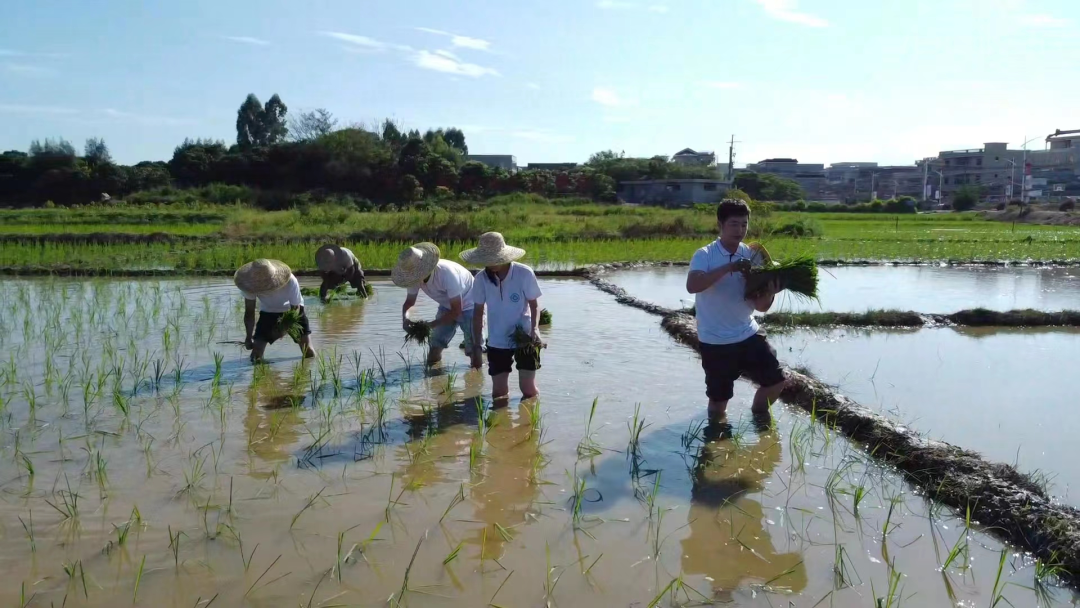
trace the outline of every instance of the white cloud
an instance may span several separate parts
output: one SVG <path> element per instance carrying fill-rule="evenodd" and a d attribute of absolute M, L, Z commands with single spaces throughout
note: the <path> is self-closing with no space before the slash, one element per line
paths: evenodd
<path fill-rule="evenodd" d="M 50 76 L 58 73 L 53 69 L 33 65 L 21 64 L 13 64 L 9 63 L 4 65 L 4 70 L 9 73 L 33 77 L 42 76 Z"/>
<path fill-rule="evenodd" d="M 381 50 L 387 46 L 381 42 L 366 36 L 357 35 L 339 32 L 334 32 L 324 31 L 319 33 L 324 36 L 336 39 L 347 43 L 356 47 L 360 47 L 373 50 Z"/>
<path fill-rule="evenodd" d="M 636 3 L 621 1 L 623 0 L 599 0 L 596 4 L 597 8 L 612 10 L 631 9 L 636 7 Z"/>
<path fill-rule="evenodd" d="M 592 92 L 591 100 L 599 104 L 608 107 L 616 107 L 628 105 L 627 100 L 623 99 L 616 91 L 610 88 L 602 87 L 595 87 Z"/>
<path fill-rule="evenodd" d="M 541 88 L 539 84 L 530 82 L 525 85 L 527 89 L 536 90 L 541 90 Z"/>
<path fill-rule="evenodd" d="M 758 4 L 771 16 L 777 19 L 810 27 L 828 27 L 828 21 L 822 18 L 796 10 L 798 2 L 797 0 L 753 0 Z"/>
<path fill-rule="evenodd" d="M 265 40 L 246 36 L 222 36 L 223 39 L 235 42 L 259 46 L 265 46 L 270 45 L 270 42 Z"/>
<path fill-rule="evenodd" d="M 499 76 L 498 72 L 494 69 L 463 61 L 452 53 L 444 50 L 432 52 L 424 50 L 420 50 L 412 55 L 411 59 L 415 65 L 421 68 L 456 75 L 476 78 L 488 75 L 493 76 Z"/>
<path fill-rule="evenodd" d="M 11 104 L 0 104 L 0 113 L 29 114 L 37 114 L 68 115 L 77 114 L 78 110 L 63 107 Z"/>
<path fill-rule="evenodd" d="M 455 47 L 483 51 L 489 51 L 491 45 L 490 41 L 472 37 L 460 35 L 432 28 L 418 27 L 415 30 L 427 33 L 451 38 L 451 44 Z"/>
<path fill-rule="evenodd" d="M 701 84 L 706 87 L 719 90 L 733 90 L 740 89 L 744 86 L 741 83 L 728 81 L 703 81 Z"/>
<path fill-rule="evenodd" d="M 663 5 L 650 5 L 647 9 L 651 12 L 664 14 L 670 11 L 670 7 Z"/>
<path fill-rule="evenodd" d="M 1024 25 L 1034 27 L 1064 27 L 1070 25 L 1071 21 L 1067 19 L 1045 14 L 1031 14 L 1020 17 L 1020 22 Z"/>

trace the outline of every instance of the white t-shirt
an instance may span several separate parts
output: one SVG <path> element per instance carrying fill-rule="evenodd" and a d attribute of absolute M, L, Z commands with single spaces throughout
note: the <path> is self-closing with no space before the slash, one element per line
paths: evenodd
<path fill-rule="evenodd" d="M 352 262 L 358 269 L 363 269 L 358 259 L 351 250 L 344 247 L 339 248 L 344 252 L 351 258 Z"/>
<path fill-rule="evenodd" d="M 698 336 L 700 342 L 717 345 L 733 344 L 744 341 L 758 332 L 759 326 L 753 316 L 754 308 L 745 298 L 745 278 L 741 272 L 735 272 L 727 275 L 702 292 L 695 294 L 695 300 Z M 745 243 L 740 243 L 735 254 L 731 254 L 723 247 L 719 239 L 695 252 L 690 263 L 690 271 L 710 271 L 728 264 L 752 257 L 753 251 Z"/>
<path fill-rule="evenodd" d="M 512 349 L 516 347 L 512 337 L 516 327 L 521 326 L 526 332 L 531 330 L 531 313 L 527 301 L 538 299 L 542 294 L 533 270 L 527 266 L 513 262 L 505 279 L 500 282 L 492 282 L 485 271 L 481 270 L 476 274 L 472 294 L 473 304 L 486 304 L 488 335 L 488 346 L 500 349 Z"/>
<path fill-rule="evenodd" d="M 299 283 L 295 276 L 290 275 L 289 281 L 277 290 L 256 296 L 247 292 L 241 292 L 246 300 L 258 300 L 260 311 L 274 313 L 282 313 L 287 311 L 293 306 L 305 306 Z"/>
<path fill-rule="evenodd" d="M 460 297 L 463 311 L 467 310 L 471 311 L 473 307 L 470 295 L 473 285 L 473 275 L 464 267 L 456 262 L 440 259 L 429 280 L 418 287 L 408 289 L 408 296 L 417 296 L 421 290 L 437 303 L 441 308 L 450 309 L 450 301 L 456 297 Z"/>

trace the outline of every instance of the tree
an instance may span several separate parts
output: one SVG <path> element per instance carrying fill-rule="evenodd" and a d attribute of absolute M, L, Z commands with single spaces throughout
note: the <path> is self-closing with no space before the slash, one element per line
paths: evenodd
<path fill-rule="evenodd" d="M 263 110 L 263 105 L 253 93 L 248 96 L 239 108 L 236 125 L 237 133 L 237 144 L 240 148 L 245 149 L 259 145 L 263 138 L 262 132 L 263 124 L 261 118 Z"/>
<path fill-rule="evenodd" d="M 382 127 L 382 138 L 386 143 L 390 145 L 391 149 L 396 153 L 404 146 L 408 139 L 406 135 L 402 133 L 395 122 L 388 118 L 384 120 Z"/>
<path fill-rule="evenodd" d="M 452 147 L 459 151 L 464 155 L 468 155 L 468 148 L 463 131 L 457 128 L 450 128 L 445 131 L 443 135 L 444 140 Z"/>
<path fill-rule="evenodd" d="M 90 138 L 86 140 L 84 150 L 84 156 L 87 162 L 92 166 L 112 163 L 111 155 L 103 139 L 99 138 Z"/>
<path fill-rule="evenodd" d="M 803 192 L 801 186 L 795 181 L 770 174 L 746 171 L 737 173 L 733 181 L 733 186 L 749 195 L 752 199 L 762 201 L 791 201 L 803 199 Z"/>
<path fill-rule="evenodd" d="M 965 211 L 973 209 L 978 203 L 980 198 L 980 191 L 978 187 L 973 185 L 965 185 L 958 189 L 953 198 L 953 202 L 952 206 L 954 211 Z"/>
<path fill-rule="evenodd" d="M 610 161 L 617 160 L 625 158 L 625 152 L 616 153 L 611 150 L 606 150 L 592 154 L 586 164 L 595 166 L 603 164 Z"/>
<path fill-rule="evenodd" d="M 328 110 L 320 108 L 310 111 L 301 113 L 297 116 L 289 119 L 288 128 L 290 140 L 298 142 L 311 141 L 327 135 L 334 131 L 338 122 Z"/>
<path fill-rule="evenodd" d="M 210 183 L 214 177 L 215 166 L 226 154 L 227 150 L 223 142 L 218 141 L 197 139 L 198 140 L 185 139 L 183 143 L 175 148 L 173 156 L 168 164 L 170 172 L 181 186 L 196 186 Z"/>
<path fill-rule="evenodd" d="M 36 140 L 32 141 L 29 150 L 29 157 L 75 157 L 75 150 L 71 143 L 61 138 L 54 140 L 47 138 L 42 142 Z"/>
<path fill-rule="evenodd" d="M 261 117 L 263 138 L 262 145 L 273 145 L 285 140 L 288 133 L 288 129 L 286 120 L 287 112 L 287 107 L 278 95 L 275 93 L 265 105 Z"/>
<path fill-rule="evenodd" d="M 286 122 L 287 108 L 278 95 L 274 94 L 263 106 L 253 93 L 248 95 L 238 110 L 236 126 L 237 132 L 237 146 L 242 150 L 274 144 L 284 140 L 288 132 Z"/>

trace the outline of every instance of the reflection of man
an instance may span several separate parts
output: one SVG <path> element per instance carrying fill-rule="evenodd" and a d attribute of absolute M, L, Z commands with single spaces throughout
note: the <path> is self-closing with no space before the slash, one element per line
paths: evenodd
<path fill-rule="evenodd" d="M 732 429 L 727 423 L 712 422 L 706 430 L 706 443 L 702 448 L 694 473 L 689 520 L 689 533 L 682 543 L 682 568 L 685 573 L 705 575 L 711 579 L 716 598 L 721 601 L 732 601 L 731 593 L 745 581 L 761 584 L 770 581 L 772 586 L 788 588 L 797 593 L 807 585 L 807 576 L 800 552 L 777 553 L 768 532 L 762 525 L 764 517 L 761 503 L 748 496 L 763 489 L 762 481 L 770 476 L 782 457 L 782 445 L 776 432 L 767 430 L 760 433 L 756 444 L 739 447 L 730 441 Z"/>
<path fill-rule="evenodd" d="M 247 453 L 268 464 L 276 466 L 289 461 L 292 457 L 291 447 L 300 436 L 296 428 L 304 423 L 299 409 L 293 407 L 294 399 L 303 399 L 289 393 L 285 388 L 287 384 L 274 369 L 267 368 L 265 377 L 257 384 L 253 382 L 248 393 L 248 407 L 243 420 L 244 427 L 248 441 Z M 252 459 L 249 463 L 250 470 L 249 475 L 255 478 L 264 479 L 270 476 L 268 472 L 257 471 L 255 463 Z"/>

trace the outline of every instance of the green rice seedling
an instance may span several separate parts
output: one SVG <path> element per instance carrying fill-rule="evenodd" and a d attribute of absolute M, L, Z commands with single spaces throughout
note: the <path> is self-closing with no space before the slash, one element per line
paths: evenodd
<path fill-rule="evenodd" d="M 579 457 L 593 457 L 598 456 L 603 453 L 601 447 L 593 438 L 592 425 L 598 403 L 598 396 L 593 400 L 587 420 L 585 435 L 578 444 L 577 451 Z"/>
<path fill-rule="evenodd" d="M 465 501 L 464 484 L 463 482 L 459 487 L 459 492 L 454 496 L 439 520 L 439 523 L 442 523 L 451 511 L 458 505 Z"/>
<path fill-rule="evenodd" d="M 294 515 L 290 523 L 289 529 L 292 530 L 296 523 L 305 511 L 311 507 L 321 496 L 325 490 L 325 486 L 323 489 L 311 496 L 309 498 L 307 502 L 301 510 Z"/>
<path fill-rule="evenodd" d="M 1048 606 L 1053 604 L 1053 595 L 1050 588 L 1060 586 L 1067 573 L 1063 564 L 1059 562 L 1058 553 L 1054 550 L 1048 560 L 1036 560 L 1034 568 L 1034 590 L 1040 606 Z"/>
<path fill-rule="evenodd" d="M 503 526 L 498 523 L 499 522 L 494 522 L 493 525 L 496 531 L 505 542 L 512 542 L 514 537 L 510 531 Z"/>
<path fill-rule="evenodd" d="M 406 337 L 403 345 L 411 341 L 419 345 L 423 345 L 427 343 L 430 337 L 432 330 L 430 323 L 426 321 L 409 321 L 405 328 Z"/>
<path fill-rule="evenodd" d="M 549 544 L 545 541 L 545 557 L 546 563 L 544 592 L 545 590 L 545 602 L 549 607 L 552 603 L 553 595 L 556 587 L 562 575 L 562 571 L 553 580 L 552 575 L 559 566 L 552 566 L 551 561 Z"/>
<path fill-rule="evenodd" d="M 545 308 L 540 310 L 539 316 L 539 320 L 538 324 L 542 326 L 548 326 L 552 324 L 552 313 L 547 309 Z"/>
<path fill-rule="evenodd" d="M 899 583 L 901 579 L 901 573 L 895 569 L 895 564 L 889 564 L 889 581 L 887 593 L 885 597 L 877 597 L 876 592 L 873 586 L 873 581 L 871 581 L 872 591 L 872 595 L 875 599 L 875 608 L 889 608 L 898 607 L 901 601 L 902 591 L 898 589 Z"/>
<path fill-rule="evenodd" d="M 991 598 L 990 608 L 994 608 L 1003 601 L 1010 603 L 1005 598 L 1003 594 L 1004 587 L 1008 584 L 1001 581 L 1008 550 L 1007 548 L 1003 548 L 1000 554 L 999 563 L 992 591 Z"/>
<path fill-rule="evenodd" d="M 701 605 L 714 603 L 710 599 L 683 582 L 682 574 L 671 581 L 666 587 L 662 589 L 654 599 L 648 604 L 647 608 L 656 608 L 667 594 L 672 605 L 676 605 L 677 601 L 677 596 L 681 592 L 686 599 L 686 603 L 691 601 L 689 592 L 693 592 L 697 596 L 705 603 Z"/>
<path fill-rule="evenodd" d="M 119 412 L 123 415 L 125 419 L 129 417 L 131 409 L 130 398 L 117 389 L 114 389 L 113 394 L 113 404 Z"/>
<path fill-rule="evenodd" d="M 213 352 L 214 366 L 214 372 L 212 382 L 212 386 L 216 387 L 220 385 L 222 374 L 223 354 L 218 352 Z"/>
<path fill-rule="evenodd" d="M 184 468 L 183 473 L 185 484 L 179 492 L 181 494 L 192 491 L 198 488 L 206 475 L 205 468 L 205 464 L 207 459 L 207 455 L 199 455 L 199 449 L 188 458 L 188 465 Z"/>
<path fill-rule="evenodd" d="M 507 576 L 496 590 L 489 600 L 488 606 L 495 608 L 500 608 L 498 605 L 494 604 L 495 597 L 498 595 L 501 590 L 509 580 L 512 575 L 515 571 L 510 571 Z"/>
<path fill-rule="evenodd" d="M 694 449 L 697 443 L 703 441 L 703 431 L 707 423 L 707 420 L 695 420 L 690 422 L 687 429 L 680 437 L 680 442 L 684 450 L 690 450 Z M 732 437 L 734 441 L 734 432 Z"/>
<path fill-rule="evenodd" d="M 270 565 L 252 584 L 245 593 L 243 597 L 247 597 L 256 587 L 258 584 L 275 565 L 283 555 L 279 555 Z M 269 585 L 291 574 L 291 572 L 269 581 L 264 587 Z"/>
<path fill-rule="evenodd" d="M 32 594 L 29 598 L 26 597 L 25 590 L 25 581 L 22 581 L 20 588 L 20 608 L 25 608 L 33 601 L 36 596 L 36 593 Z"/>
<path fill-rule="evenodd" d="M 29 526 L 22 519 L 19 515 L 19 520 L 23 527 L 28 539 L 32 553 L 36 553 L 36 543 L 32 515 L 32 508 L 29 512 Z"/>
<path fill-rule="evenodd" d="M 442 563 L 444 566 L 449 564 L 453 561 L 459 556 L 460 552 L 464 545 L 464 541 L 460 541 L 447 555 L 444 559 Z"/>
<path fill-rule="evenodd" d="M 781 289 L 788 291 L 796 296 L 810 300 L 816 299 L 818 282 L 816 261 L 813 255 L 801 255 L 778 263 L 772 262 L 764 266 L 754 267 L 744 272 L 746 279 L 746 298 L 756 297 L 771 281 L 777 281 Z"/>
<path fill-rule="evenodd" d="M 652 423 L 646 424 L 640 412 L 641 408 L 641 404 L 637 403 L 632 417 L 627 424 L 630 433 L 630 437 L 627 449 L 627 457 L 638 454 L 640 447 L 640 439 L 641 433 Z"/>
<path fill-rule="evenodd" d="M 131 527 L 131 522 L 127 521 L 118 526 L 113 524 L 114 529 L 117 535 L 117 547 L 125 547 Z"/>
<path fill-rule="evenodd" d="M 426 530 L 419 540 L 405 571 L 401 588 L 400 589 L 395 600 L 393 596 L 391 598 L 393 605 L 400 607 L 406 593 L 410 589 L 408 588 L 411 571 L 417 555 L 423 542 L 427 536 Z"/>
<path fill-rule="evenodd" d="M 171 524 L 167 529 L 170 541 L 169 543 L 169 547 L 174 557 L 174 568 L 178 568 L 179 561 L 178 557 L 180 549 L 180 539 L 181 535 L 186 536 L 186 534 L 179 530 L 174 533 L 171 529 Z M 245 563 L 245 572 L 247 569 L 249 563 Z M 241 553 L 243 555 L 242 550 Z"/>

